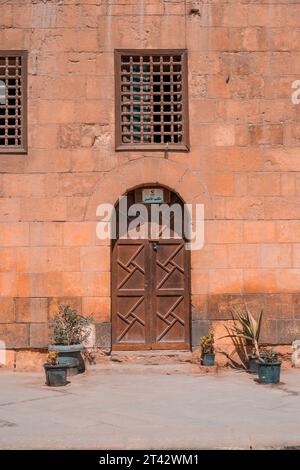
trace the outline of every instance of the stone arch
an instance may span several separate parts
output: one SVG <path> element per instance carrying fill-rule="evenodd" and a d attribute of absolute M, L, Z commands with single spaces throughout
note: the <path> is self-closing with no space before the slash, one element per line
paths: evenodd
<path fill-rule="evenodd" d="M 129 190 L 138 186 L 149 185 L 161 185 L 166 187 L 178 194 L 184 202 L 191 203 L 201 200 L 207 200 L 208 196 L 207 191 L 197 174 L 191 171 L 185 164 L 158 157 L 144 157 L 127 163 L 114 169 L 101 177 L 95 190 L 88 203 L 85 219 L 87 221 L 96 221 L 96 210 L 99 204 L 106 203 L 115 204 L 119 196 L 124 194 Z"/>

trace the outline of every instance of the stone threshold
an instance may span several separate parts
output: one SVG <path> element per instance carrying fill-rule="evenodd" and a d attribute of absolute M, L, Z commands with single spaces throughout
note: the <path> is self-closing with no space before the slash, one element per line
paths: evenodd
<path fill-rule="evenodd" d="M 110 361 L 120 363 L 143 364 L 157 365 L 162 364 L 171 364 L 190 363 L 194 362 L 193 355 L 191 351 L 169 350 L 148 350 L 144 351 L 112 351 L 110 357 Z"/>
<path fill-rule="evenodd" d="M 228 368 L 221 368 L 217 366 L 208 367 L 189 362 L 180 362 L 149 363 L 127 362 L 119 362 L 113 361 L 106 363 L 98 364 L 88 367 L 85 376 L 118 375 L 164 375 L 168 376 L 173 375 L 219 375 L 228 372 Z M 80 380 L 81 375 L 72 377 L 72 380 Z"/>

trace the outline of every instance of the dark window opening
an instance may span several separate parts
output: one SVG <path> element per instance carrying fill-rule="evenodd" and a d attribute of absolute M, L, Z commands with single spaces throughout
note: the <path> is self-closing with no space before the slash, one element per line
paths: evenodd
<path fill-rule="evenodd" d="M 27 54 L 22 51 L 18 52 L 10 51 L 0 52 L 0 153 L 22 153 L 26 151 L 26 108 Z"/>
<path fill-rule="evenodd" d="M 155 149 L 188 150 L 188 136 L 187 85 L 187 60 L 185 51 L 147 51 L 116 51 L 116 146 L 118 150 Z"/>

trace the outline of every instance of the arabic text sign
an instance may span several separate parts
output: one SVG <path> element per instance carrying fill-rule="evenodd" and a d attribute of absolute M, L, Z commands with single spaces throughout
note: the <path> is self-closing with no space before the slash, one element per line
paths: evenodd
<path fill-rule="evenodd" d="M 154 204 L 152 203 L 162 204 L 164 201 L 164 196 L 163 189 L 159 188 L 152 188 L 150 189 L 143 189 L 142 194 L 142 199 L 143 203 L 148 204 Z"/>

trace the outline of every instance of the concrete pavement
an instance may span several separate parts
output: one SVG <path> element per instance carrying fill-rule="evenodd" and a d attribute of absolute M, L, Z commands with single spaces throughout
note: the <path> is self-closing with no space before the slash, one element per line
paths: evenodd
<path fill-rule="evenodd" d="M 0 449 L 44 449 L 48 448 L 65 449 L 112 449 L 116 448 L 129 449 L 141 448 L 150 449 L 160 449 L 187 448 L 191 449 L 212 448 L 281 448 L 287 446 L 300 446 L 300 370 L 289 370 L 282 373 L 282 384 L 278 386 L 264 386 L 254 382 L 253 377 L 243 372 L 223 371 L 217 374 L 203 375 L 191 372 L 188 366 L 157 366 L 113 364 L 94 367 L 82 376 L 71 377 L 72 383 L 63 388 L 49 388 L 44 385 L 44 375 L 35 373 L 17 373 L 0 370 Z"/>

